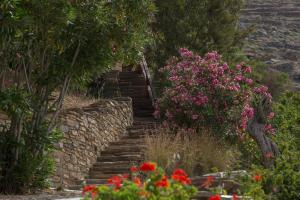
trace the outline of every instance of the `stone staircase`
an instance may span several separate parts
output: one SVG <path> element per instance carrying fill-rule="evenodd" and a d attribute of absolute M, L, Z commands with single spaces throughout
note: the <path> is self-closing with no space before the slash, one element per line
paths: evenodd
<path fill-rule="evenodd" d="M 119 141 L 113 142 L 105 149 L 97 159 L 97 161 L 92 167 L 86 180 L 85 179 L 86 184 L 95 184 L 97 185 L 106 183 L 108 178 L 117 175 L 128 174 L 131 166 L 139 164 L 143 159 L 143 149 L 145 145 L 144 137 L 159 126 L 158 122 L 153 117 L 154 108 L 148 89 L 148 83 L 141 69 L 133 70 L 129 67 L 125 68 L 124 67 L 122 72 L 118 72 L 117 77 L 117 81 L 118 87 L 122 96 L 130 97 L 132 98 L 134 119 L 133 125 L 127 130 L 127 135 Z"/>
<path fill-rule="evenodd" d="M 154 110 L 152 101 L 149 90 L 149 85 L 144 77 L 143 73 L 140 69 L 133 71 L 129 68 L 125 68 L 122 72 L 115 73 L 112 77 L 118 77 L 117 84 L 121 94 L 121 96 L 131 97 L 133 104 L 134 121 L 132 126 L 128 128 L 126 136 L 117 141 L 113 142 L 103 151 L 101 153 L 97 160 L 90 169 L 88 175 L 85 180 L 85 184 L 90 185 L 102 185 L 107 184 L 107 179 L 117 175 L 124 175 L 130 173 L 130 167 L 139 165 L 143 160 L 143 148 L 145 148 L 145 136 L 154 132 L 160 125 L 153 117 Z M 207 200 L 211 195 L 210 191 L 201 190 L 192 200 Z M 194 185 L 199 187 L 206 179 L 206 177 L 196 177 L 192 179 Z M 216 182 L 218 184 L 223 184 L 223 180 Z"/>
<path fill-rule="evenodd" d="M 119 73 L 119 86 L 122 97 L 123 96 L 132 97 L 134 116 L 137 117 L 152 118 L 153 116 L 154 109 L 153 104 L 151 98 L 149 94 L 149 88 L 146 80 L 141 70 L 132 71 L 130 68 L 123 68 L 123 71 Z"/>
<path fill-rule="evenodd" d="M 245 48 L 245 52 L 249 55 L 260 59 L 273 69 L 286 72 L 288 73 L 294 82 L 296 87 L 300 87 L 300 7 L 300 0 L 246 0 L 246 6 L 242 13 L 240 23 L 242 27 L 247 27 L 253 24 L 256 28 L 255 32 L 248 37 L 248 41 Z"/>
<path fill-rule="evenodd" d="M 107 183 L 107 179 L 113 176 L 118 175 L 128 174 L 131 166 L 139 164 L 143 159 L 143 155 L 142 150 L 145 146 L 144 138 L 146 134 L 148 134 L 159 125 L 154 119 L 148 118 L 135 118 L 134 124 L 128 130 L 128 135 L 120 140 L 116 142 L 112 142 L 108 148 L 101 153 L 96 162 L 90 170 L 88 178 L 86 180 L 86 184 L 94 184 L 98 185 Z"/>

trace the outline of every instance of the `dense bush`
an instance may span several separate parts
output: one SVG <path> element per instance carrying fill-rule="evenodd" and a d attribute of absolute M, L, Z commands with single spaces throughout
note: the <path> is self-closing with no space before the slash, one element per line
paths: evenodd
<path fill-rule="evenodd" d="M 215 52 L 209 53 L 203 58 L 186 49 L 180 49 L 181 57 L 176 58 L 165 67 L 160 70 L 167 74 L 168 84 L 163 96 L 158 101 L 157 109 L 155 115 L 159 117 L 162 113 L 162 117 L 171 123 L 174 128 L 178 127 L 193 128 L 197 129 L 202 128 L 209 128 L 221 134 L 231 134 L 236 131 L 241 132 L 245 131 L 247 127 L 247 123 L 254 115 L 254 108 L 252 107 L 257 94 L 261 94 L 271 102 L 271 97 L 266 87 L 255 87 L 252 79 L 248 78 L 252 71 L 251 67 L 241 64 L 237 65 L 235 69 L 231 69 L 228 64 L 222 61 L 220 55 Z"/>
<path fill-rule="evenodd" d="M 0 83 L 1 105 L 0 110 L 8 116 L 10 122 L 7 126 L 7 131 L 1 132 L 0 136 L 5 154 L 0 156 L 1 173 L 0 178 L 0 192 L 9 193 L 20 192 L 33 186 L 37 176 L 43 180 L 48 176 L 49 166 L 46 161 L 51 150 L 56 133 L 55 129 L 58 116 L 71 81 L 77 82 L 107 70 L 117 62 L 128 63 L 137 62 L 143 47 L 151 41 L 150 23 L 152 22 L 155 6 L 151 0 L 137 1 L 129 1 L 125 0 L 113 1 L 99 0 L 95 1 L 81 0 L 74 1 L 64 0 L 46 1 L 34 0 L 28 1 L 6 0 L 0 2 L 0 61 Z M 59 91 L 53 100 L 52 95 L 54 91 Z M 25 169 L 23 178 L 20 169 Z"/>
<path fill-rule="evenodd" d="M 217 51 L 229 57 L 233 57 L 236 51 L 242 44 L 242 40 L 245 35 L 246 31 L 243 31 L 238 27 L 240 10 L 243 5 L 243 1 L 239 0 L 226 0 L 222 1 L 216 0 L 166 0 L 162 1 L 155 1 L 158 10 L 156 16 L 156 21 L 153 25 L 154 29 L 157 33 L 156 47 L 155 50 L 148 52 L 151 56 L 148 57 L 153 59 L 158 68 L 165 66 L 165 61 L 172 56 L 177 56 L 178 54 L 177 49 L 181 47 L 188 48 L 202 55 L 210 51 Z"/>
<path fill-rule="evenodd" d="M 269 169 L 262 168 L 257 161 L 253 167 L 253 173 L 259 174 L 262 178 L 259 185 L 255 185 L 250 179 L 244 178 L 243 190 L 246 193 L 258 194 L 257 189 L 260 188 L 260 192 L 262 195 L 262 190 L 265 197 L 264 199 L 299 199 L 300 183 L 300 167 L 299 128 L 300 123 L 299 118 L 299 93 L 295 92 L 287 92 L 286 94 L 282 95 L 274 105 L 274 110 L 276 114 L 273 121 L 273 125 L 277 130 L 277 135 L 273 136 L 273 140 L 278 144 L 280 150 L 280 154 L 276 160 L 275 165 Z M 255 151 L 249 149 L 248 155 L 253 155 Z"/>
<path fill-rule="evenodd" d="M 265 86 L 254 84 L 253 80 L 249 78 L 253 68 L 240 63 L 234 68 L 230 68 L 227 63 L 223 62 L 220 55 L 215 52 L 209 53 L 203 58 L 186 49 L 180 49 L 181 57 L 173 59 L 168 65 L 160 70 L 166 74 L 168 85 L 165 90 L 162 97 L 158 99 L 158 103 L 155 115 L 164 119 L 175 129 L 179 127 L 190 128 L 194 129 L 200 132 L 208 130 L 212 131 L 215 135 L 225 138 L 230 136 L 244 138 L 247 132 L 259 145 L 265 165 L 271 165 L 271 159 L 265 157 L 266 154 L 271 153 L 275 155 L 279 153 L 276 144 L 271 141 L 267 135 L 275 135 L 275 130 L 269 122 L 275 115 L 271 111 L 272 97 Z"/>
<path fill-rule="evenodd" d="M 83 192 L 85 195 L 85 200 L 109 200 L 107 199 L 121 200 L 128 199 L 132 200 L 153 199 L 183 200 L 187 200 L 194 196 L 197 190 L 194 186 L 191 186 L 191 181 L 185 171 L 181 169 L 175 169 L 171 176 L 169 180 L 161 168 L 157 168 L 155 163 L 144 162 L 146 163 L 142 163 L 140 167 L 131 167 L 131 175 L 125 175 L 115 176 L 107 180 L 109 185 L 110 186 L 84 186 Z"/>
<path fill-rule="evenodd" d="M 280 97 L 276 102 L 274 106 L 274 109 L 277 113 L 274 119 L 274 125 L 278 130 L 278 132 L 283 134 L 288 133 L 292 135 L 296 138 L 296 143 L 299 148 L 298 148 L 300 151 L 300 93 L 298 92 L 287 92 L 281 96 Z"/>

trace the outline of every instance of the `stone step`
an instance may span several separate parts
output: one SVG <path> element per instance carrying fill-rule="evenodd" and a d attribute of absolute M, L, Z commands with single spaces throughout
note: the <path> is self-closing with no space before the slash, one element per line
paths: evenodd
<path fill-rule="evenodd" d="M 128 153 L 130 152 L 132 153 L 141 151 L 144 147 L 145 149 L 145 145 L 134 145 L 125 147 L 119 146 L 111 146 L 107 149 L 105 151 L 101 152 L 101 155 L 107 155 L 112 154 L 117 155 L 117 153 L 128 152 Z"/>
<path fill-rule="evenodd" d="M 130 90 L 126 90 L 122 89 L 121 92 L 122 94 L 133 95 L 138 95 L 147 96 L 148 98 L 149 94 L 149 93 L 147 89 L 143 90 L 136 90 L 132 89 Z"/>
<path fill-rule="evenodd" d="M 141 117 L 148 117 L 153 116 L 153 112 L 145 111 L 135 111 L 134 114 L 134 116 Z"/>
<path fill-rule="evenodd" d="M 107 184 L 107 179 L 89 179 L 91 178 L 85 180 L 85 181 L 87 185 L 103 185 Z"/>
<path fill-rule="evenodd" d="M 97 158 L 97 161 L 100 162 L 104 161 L 105 162 L 123 161 L 133 161 L 131 162 L 137 161 L 141 161 L 142 159 L 142 155 L 138 154 L 134 153 L 136 154 L 128 154 L 115 156 L 113 155 L 103 155 Z"/>
<path fill-rule="evenodd" d="M 120 175 L 122 174 L 110 173 L 92 173 L 94 174 L 90 174 L 89 179 L 106 179 L 106 180 L 114 176 Z"/>
<path fill-rule="evenodd" d="M 119 84 L 120 89 L 127 90 L 147 90 L 148 88 L 148 86 L 146 85 L 129 85 L 131 86 Z"/>
<path fill-rule="evenodd" d="M 122 144 L 127 145 L 134 145 L 143 143 L 143 140 L 141 139 L 137 139 L 125 138 L 127 139 L 123 138 L 122 140 L 110 143 L 110 145 L 124 145 Z"/>
<path fill-rule="evenodd" d="M 143 74 L 137 71 L 123 71 L 119 73 L 119 78 L 126 77 L 139 76 L 143 76 Z"/>
<path fill-rule="evenodd" d="M 98 162 L 94 163 L 93 167 L 94 166 L 96 167 L 107 166 L 131 166 L 135 165 L 136 162 L 126 161 L 115 161 L 113 162 Z"/>
<path fill-rule="evenodd" d="M 111 167 L 92 167 L 90 171 L 90 175 L 94 175 L 99 173 L 108 174 L 120 174 L 129 173 L 130 169 L 130 167 L 129 166 L 125 166 L 121 167 L 109 166 Z"/>

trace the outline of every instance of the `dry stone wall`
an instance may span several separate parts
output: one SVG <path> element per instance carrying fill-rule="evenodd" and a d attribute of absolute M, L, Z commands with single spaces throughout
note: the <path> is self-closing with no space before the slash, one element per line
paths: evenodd
<path fill-rule="evenodd" d="M 256 31 L 248 37 L 248 41 L 245 50 L 248 55 L 256 57 L 264 61 L 273 69 L 288 73 L 294 82 L 294 85 L 300 89 L 300 0 L 246 0 L 246 8 L 243 10 L 241 20 L 241 26 L 248 27 L 246 26 L 255 25 Z"/>
<path fill-rule="evenodd" d="M 61 116 L 59 126 L 64 133 L 64 138 L 59 145 L 60 150 L 55 153 L 56 166 L 56 172 L 53 181 L 55 187 L 61 186 L 68 187 L 76 185 L 88 175 L 89 169 L 95 162 L 100 153 L 109 145 L 109 143 L 117 140 L 126 134 L 126 128 L 132 125 L 133 121 L 132 102 L 131 98 L 119 98 L 112 100 L 102 100 L 87 107 L 69 109 L 64 111 Z"/>

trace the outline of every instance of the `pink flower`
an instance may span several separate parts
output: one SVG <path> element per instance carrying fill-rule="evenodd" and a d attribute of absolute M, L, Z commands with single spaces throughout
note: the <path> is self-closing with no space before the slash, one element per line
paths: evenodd
<path fill-rule="evenodd" d="M 236 65 L 236 69 L 239 70 L 243 69 L 242 68 L 241 64 L 237 64 L 239 65 Z"/>
<path fill-rule="evenodd" d="M 199 116 L 197 115 L 192 115 L 192 119 L 194 120 L 198 119 Z"/>
<path fill-rule="evenodd" d="M 253 84 L 253 80 L 251 79 L 245 79 L 245 81 L 248 85 L 252 85 Z"/>
<path fill-rule="evenodd" d="M 181 48 L 180 47 L 179 52 L 182 57 L 186 57 L 187 58 L 193 57 L 193 52 L 192 52 L 185 48 Z"/>
<path fill-rule="evenodd" d="M 247 103 L 243 110 L 242 115 L 244 117 L 248 117 L 246 118 L 250 119 L 254 117 L 254 108 L 252 107 L 248 104 Z"/>
<path fill-rule="evenodd" d="M 243 80 L 245 78 L 241 75 L 237 75 L 234 79 L 235 81 L 239 82 Z"/>
<path fill-rule="evenodd" d="M 249 66 L 245 68 L 244 71 L 246 73 L 252 73 L 252 68 Z"/>
<path fill-rule="evenodd" d="M 275 115 L 275 113 L 274 112 L 270 112 L 267 118 L 269 119 L 273 119 Z"/>
<path fill-rule="evenodd" d="M 174 117 L 173 113 L 167 110 L 166 115 L 166 117 L 171 118 L 172 118 Z"/>
<path fill-rule="evenodd" d="M 277 130 L 273 128 L 271 124 L 265 124 L 264 127 L 264 131 L 269 134 L 275 135 L 276 131 Z"/>

